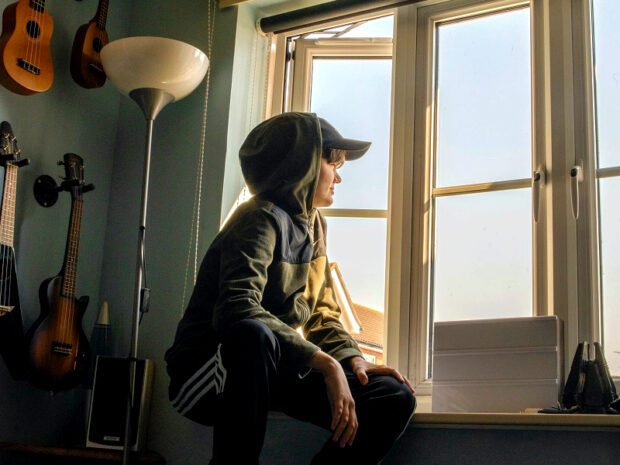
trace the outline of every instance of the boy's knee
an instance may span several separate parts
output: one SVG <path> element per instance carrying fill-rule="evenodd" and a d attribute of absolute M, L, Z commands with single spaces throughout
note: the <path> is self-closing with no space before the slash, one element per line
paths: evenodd
<path fill-rule="evenodd" d="M 390 411 L 389 412 L 390 417 L 402 418 L 403 422 L 406 422 L 410 419 L 414 412 L 416 407 L 416 399 L 407 384 L 401 383 L 397 380 L 395 378 L 386 376 L 383 380 L 383 388 L 386 394 L 380 398 L 385 402 L 383 408 Z"/>
<path fill-rule="evenodd" d="M 407 384 L 401 383 L 396 380 L 396 385 L 394 389 L 394 395 L 397 400 L 396 401 L 398 411 L 402 412 L 402 415 L 408 419 L 412 416 L 415 410 L 416 406 L 416 399 L 414 395 L 411 391 Z"/>

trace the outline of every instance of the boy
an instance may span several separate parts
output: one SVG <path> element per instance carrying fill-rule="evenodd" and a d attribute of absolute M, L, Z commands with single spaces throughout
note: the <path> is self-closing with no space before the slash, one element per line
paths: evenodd
<path fill-rule="evenodd" d="M 206 425 L 214 425 L 214 447 L 212 465 L 256 465 L 263 445 L 268 411 L 273 409 L 331 430 L 333 435 L 312 461 L 313 465 L 340 464 L 377 464 L 404 430 L 415 408 L 412 385 L 397 370 L 365 361 L 356 343 L 340 324 L 340 311 L 334 297 L 326 252 L 326 223 L 317 208 L 332 205 L 336 184 L 342 182 L 337 170 L 344 162 L 360 158 L 368 149 L 371 143 L 343 138 L 331 124 L 311 113 L 284 113 L 261 123 L 249 134 L 240 151 L 240 163 L 248 186 L 254 197 L 240 206 L 214 240 L 204 258 L 190 303 L 178 327 L 173 347 L 165 354 L 170 378 L 170 398 L 175 408 L 186 417 Z M 302 327 L 304 338 L 296 329 Z"/>

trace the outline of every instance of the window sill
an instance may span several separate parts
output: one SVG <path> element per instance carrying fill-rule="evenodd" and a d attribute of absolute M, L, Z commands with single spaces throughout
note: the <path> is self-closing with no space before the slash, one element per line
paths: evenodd
<path fill-rule="evenodd" d="M 531 412 L 519 413 L 437 413 L 431 411 L 431 396 L 417 396 L 418 405 L 412 421 L 413 426 L 424 427 L 428 426 L 435 427 L 439 425 L 454 426 L 462 425 L 481 426 L 532 426 L 555 427 L 620 427 L 620 415 L 571 414 L 540 414 Z"/>
<path fill-rule="evenodd" d="M 616 428 L 620 427 L 620 415 L 569 414 L 510 413 L 415 413 L 411 424 L 422 427 L 442 425 L 503 426 L 532 426 L 555 427 L 607 427 Z"/>

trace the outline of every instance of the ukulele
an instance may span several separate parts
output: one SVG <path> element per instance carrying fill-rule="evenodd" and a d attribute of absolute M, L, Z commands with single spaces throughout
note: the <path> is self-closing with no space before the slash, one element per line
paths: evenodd
<path fill-rule="evenodd" d="M 0 39 L 0 83 L 8 89 L 18 94 L 27 95 L 47 91 L 52 85 L 54 72 L 52 63 L 50 45 L 53 28 L 53 21 L 51 16 L 45 8 L 45 0 L 20 0 L 5 8 L 3 15 L 3 27 Z"/>
<path fill-rule="evenodd" d="M 0 353 L 3 357 L 10 373 L 14 379 L 24 379 L 26 370 L 25 344 L 22 318 L 19 299 L 13 243 L 17 175 L 19 167 L 29 164 L 29 159 L 20 159 L 20 153 L 15 136 L 9 123 L 5 121 L 0 124 L 0 164 L 5 168 L 2 203 L 0 215 Z"/>
<path fill-rule="evenodd" d="M 105 29 L 109 0 L 99 0 L 99 2 L 96 14 L 90 22 L 79 27 L 74 39 L 72 51 L 70 68 L 72 77 L 76 83 L 85 88 L 93 88 L 102 87 L 107 79 L 101 63 L 100 52 L 104 45 L 109 43 L 108 35 Z"/>
<path fill-rule="evenodd" d="M 27 336 L 28 343 L 29 379 L 34 386 L 47 390 L 56 391 L 70 389 L 78 385 L 89 370 L 91 351 L 82 327 L 82 318 L 89 301 L 88 296 L 75 299 L 75 287 L 80 229 L 83 203 L 82 194 L 95 188 L 91 185 L 84 185 L 83 163 L 80 156 L 68 153 L 64 157 L 65 177 L 60 189 L 70 191 L 72 200 L 69 227 L 63 264 L 59 274 L 42 282 L 39 291 L 41 314 L 29 330 Z"/>

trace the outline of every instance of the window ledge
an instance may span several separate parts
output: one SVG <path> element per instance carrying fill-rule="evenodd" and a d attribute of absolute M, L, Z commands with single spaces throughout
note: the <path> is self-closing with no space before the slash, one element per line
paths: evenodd
<path fill-rule="evenodd" d="M 549 414 L 527 413 L 415 413 L 411 425 L 423 427 L 431 425 L 477 425 L 500 426 L 538 426 L 561 427 L 620 427 L 620 415 L 574 414 Z"/>
<path fill-rule="evenodd" d="M 412 421 L 412 425 L 421 427 L 430 426 L 434 427 L 438 425 L 455 426 L 461 425 L 502 426 L 530 426 L 561 427 L 620 427 L 620 415 L 574 414 L 541 414 L 533 412 L 515 413 L 448 413 L 432 412 L 432 396 L 420 395 L 415 397 L 418 405 Z"/>

